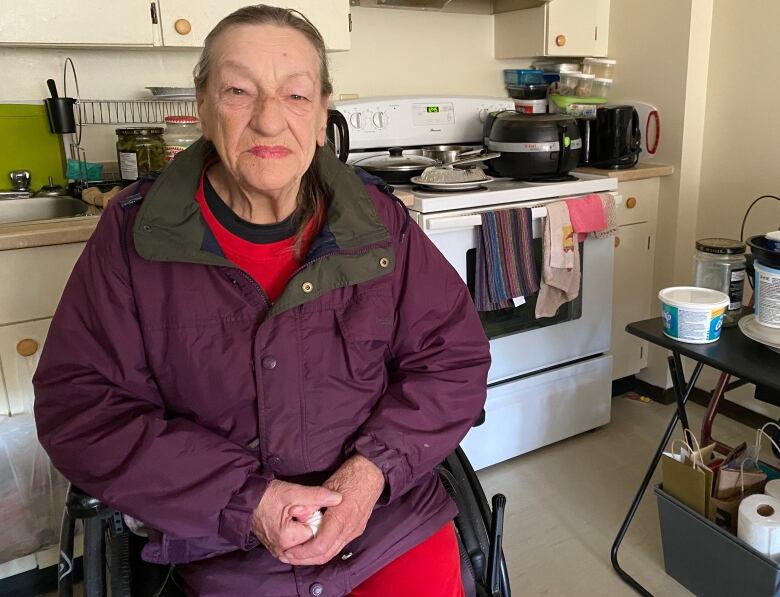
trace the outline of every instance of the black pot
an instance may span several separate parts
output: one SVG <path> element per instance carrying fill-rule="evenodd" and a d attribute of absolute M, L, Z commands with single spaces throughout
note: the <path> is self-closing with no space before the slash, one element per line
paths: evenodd
<path fill-rule="evenodd" d="M 750 247 L 752 253 L 757 261 L 763 265 L 772 268 L 780 268 L 780 252 L 774 251 L 768 248 L 766 238 L 764 235 L 758 235 L 749 238 L 746 242 Z"/>
<path fill-rule="evenodd" d="M 564 177 L 578 165 L 581 145 L 580 133 L 574 118 L 558 114 L 525 114 L 514 111 L 502 111 L 489 114 L 485 124 L 484 133 L 488 150 L 500 152 L 501 156 L 489 162 L 489 172 L 499 176 L 527 180 Z"/>
<path fill-rule="evenodd" d="M 401 147 L 391 147 L 388 154 L 372 156 L 357 161 L 353 164 L 379 177 L 389 184 L 411 184 L 411 178 L 421 175 L 426 168 L 441 165 L 438 161 L 424 156 L 411 154 L 404 154 Z"/>

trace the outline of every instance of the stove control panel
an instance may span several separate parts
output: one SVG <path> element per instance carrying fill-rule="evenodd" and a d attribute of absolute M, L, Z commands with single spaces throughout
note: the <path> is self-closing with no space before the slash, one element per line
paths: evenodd
<path fill-rule="evenodd" d="M 489 112 L 514 109 L 514 101 L 509 98 L 458 96 L 400 96 L 370 98 L 337 102 L 332 106 L 344 115 L 348 123 L 350 135 L 350 150 L 355 150 L 396 146 L 406 147 L 450 143 L 478 143 L 482 141 L 483 125 Z"/>

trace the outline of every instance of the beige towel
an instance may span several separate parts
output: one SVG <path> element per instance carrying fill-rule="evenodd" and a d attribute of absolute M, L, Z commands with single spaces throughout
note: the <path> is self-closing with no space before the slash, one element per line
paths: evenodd
<path fill-rule="evenodd" d="M 579 246 L 575 239 L 574 232 L 569 218 L 568 209 L 564 201 L 547 204 L 547 215 L 545 219 L 543 235 L 543 266 L 542 279 L 536 305 L 535 314 L 537 318 L 554 316 L 558 309 L 563 303 L 573 300 L 578 296 L 581 276 L 579 252 Z"/>
<path fill-rule="evenodd" d="M 613 195 L 608 193 L 601 193 L 599 196 L 603 205 L 606 218 L 606 228 L 601 231 L 594 232 L 595 238 L 608 238 L 616 236 L 619 233 L 618 228 L 615 203 Z"/>

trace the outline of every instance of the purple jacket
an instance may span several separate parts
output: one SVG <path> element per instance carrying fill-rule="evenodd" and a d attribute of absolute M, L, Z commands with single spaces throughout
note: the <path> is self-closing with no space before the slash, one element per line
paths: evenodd
<path fill-rule="evenodd" d="M 72 483 L 159 531 L 143 551 L 146 560 L 175 564 L 190 594 L 225 597 L 340 596 L 445 524 L 457 512 L 432 469 L 457 446 L 477 417 L 485 399 L 489 352 L 488 343 L 464 283 L 397 201 L 373 184 L 366 184 L 328 151 L 317 151 L 316 164 L 329 199 L 326 224 L 277 302 L 271 305 L 257 283 L 223 257 L 193 197 L 208 149 L 201 141 L 179 156 L 154 182 L 132 186 L 107 207 L 72 274 L 54 318 L 35 378 L 35 412 L 40 440 L 56 466 Z M 318 485 L 355 452 L 368 457 L 384 472 L 387 487 L 363 534 L 325 566 L 290 567 L 273 558 L 251 533 L 251 514 L 272 478 Z"/>

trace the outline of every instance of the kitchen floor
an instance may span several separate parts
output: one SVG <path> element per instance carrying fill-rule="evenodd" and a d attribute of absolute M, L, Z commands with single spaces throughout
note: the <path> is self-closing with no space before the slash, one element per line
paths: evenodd
<path fill-rule="evenodd" d="M 609 558 L 611 544 L 673 410 L 673 406 L 638 402 L 622 396 L 613 399 L 612 422 L 606 426 L 481 471 L 479 475 L 487 495 L 503 492 L 508 500 L 505 523 L 504 552 L 507 557 L 513 592 L 519 596 L 551 596 L 595 595 L 612 597 L 636 595 L 614 573 Z M 622 566 L 653 594 L 666 597 L 680 597 L 692 595 L 664 573 L 654 493 L 648 490 L 620 551 Z M 734 444 L 753 438 L 752 429 L 724 417 L 716 419 L 715 435 L 724 442 Z M 699 430 L 704 409 L 692 403 L 687 409 L 692 429 Z M 660 468 L 653 483 L 660 481 Z M 765 458 L 772 461 L 766 449 Z"/>

